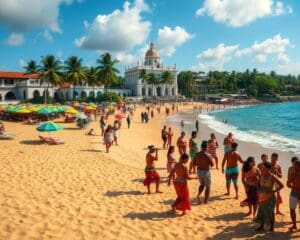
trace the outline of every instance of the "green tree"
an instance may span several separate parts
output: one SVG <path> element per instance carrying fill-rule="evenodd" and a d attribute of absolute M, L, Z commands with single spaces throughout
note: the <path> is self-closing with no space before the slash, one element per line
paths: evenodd
<path fill-rule="evenodd" d="M 73 102 L 75 98 L 75 94 L 76 86 L 80 84 L 84 84 L 82 83 L 86 81 L 86 73 L 85 69 L 82 64 L 83 60 L 82 58 L 78 58 L 77 56 L 71 56 L 65 61 L 65 65 L 66 77 L 67 81 L 71 83 L 73 86 Z"/>
<path fill-rule="evenodd" d="M 177 77 L 178 87 L 179 91 L 181 94 L 185 94 L 190 96 L 195 88 L 195 80 L 192 72 L 190 71 L 183 71 L 179 73 Z"/>
<path fill-rule="evenodd" d="M 255 84 L 256 87 L 258 92 L 258 95 L 268 94 L 272 94 L 277 87 L 277 83 L 274 79 L 269 76 L 260 76 L 260 75 L 256 77 Z"/>
<path fill-rule="evenodd" d="M 146 69 L 141 69 L 139 73 L 139 78 L 142 79 L 142 83 L 147 82 L 148 75 Z"/>
<path fill-rule="evenodd" d="M 107 90 L 110 85 L 114 82 L 116 82 L 118 78 L 117 75 L 119 72 L 119 71 L 115 66 L 118 62 L 119 61 L 115 59 L 113 60 L 111 56 L 107 51 L 106 53 L 102 54 L 100 58 L 96 60 L 96 61 L 98 65 L 97 69 L 99 70 L 99 75 L 104 86 L 104 94 L 107 94 Z"/>
<path fill-rule="evenodd" d="M 86 82 L 90 87 L 91 85 L 93 90 L 94 96 L 95 99 L 95 86 L 97 86 L 101 85 L 101 82 L 99 76 L 98 70 L 94 67 L 90 67 L 86 69 Z"/>
<path fill-rule="evenodd" d="M 147 80 L 146 78 L 147 84 L 152 85 L 153 96 L 155 96 L 155 86 L 159 84 L 160 82 L 159 77 L 158 79 L 154 73 L 148 73 L 147 76 Z"/>

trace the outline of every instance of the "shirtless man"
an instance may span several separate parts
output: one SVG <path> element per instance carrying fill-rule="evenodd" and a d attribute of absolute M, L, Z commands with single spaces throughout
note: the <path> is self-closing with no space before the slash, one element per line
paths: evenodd
<path fill-rule="evenodd" d="M 230 151 L 231 151 L 232 142 L 233 144 L 234 142 L 233 135 L 230 131 L 227 136 L 226 135 L 226 139 L 225 137 L 223 142 L 224 148 L 224 153 L 226 153 Z"/>
<path fill-rule="evenodd" d="M 185 137 L 185 132 L 181 132 L 181 136 L 179 137 L 177 141 L 177 145 L 180 156 L 184 153 L 187 153 L 187 141 Z"/>
<path fill-rule="evenodd" d="M 167 143 L 167 147 L 170 147 L 172 145 L 172 141 L 173 135 L 174 135 L 172 130 L 170 126 L 169 129 L 167 133 L 167 137 L 168 139 Z"/>
<path fill-rule="evenodd" d="M 147 186 L 148 194 L 150 194 L 151 193 L 150 188 L 151 183 L 154 182 L 156 183 L 156 193 L 161 193 L 159 190 L 160 178 L 159 174 L 156 172 L 155 168 L 155 164 L 154 162 L 158 160 L 158 149 L 157 149 L 152 145 L 151 145 L 147 147 L 149 150 L 146 156 L 146 162 L 145 175 L 146 177 L 144 181 L 144 185 Z"/>
<path fill-rule="evenodd" d="M 295 160 L 293 163 L 293 171 L 289 174 L 287 184 L 288 187 L 291 188 L 290 199 L 289 203 L 290 207 L 290 216 L 292 221 L 292 225 L 290 228 L 291 231 L 295 231 L 297 230 L 296 219 L 296 211 L 297 205 L 300 206 L 300 162 L 298 158 L 296 157 L 295 156 Z"/>
<path fill-rule="evenodd" d="M 162 130 L 161 131 L 161 137 L 163 141 L 163 147 L 165 150 L 167 142 L 168 138 L 168 134 L 166 125 L 164 125 Z"/>
<path fill-rule="evenodd" d="M 271 162 L 272 166 L 271 170 L 272 174 L 273 174 L 279 178 L 282 178 L 282 169 L 280 165 L 278 163 L 278 155 L 277 153 L 273 153 L 271 156 Z M 282 214 L 279 209 L 279 205 L 282 203 L 282 198 L 279 190 L 276 194 L 277 195 L 276 198 L 277 199 L 276 204 L 276 214 L 278 214 L 282 215 Z"/>
<path fill-rule="evenodd" d="M 211 177 L 210 168 L 214 165 L 212 156 L 207 152 L 207 149 L 208 145 L 207 141 L 203 141 L 201 145 L 202 150 L 195 155 L 193 163 L 194 166 L 197 166 L 197 172 L 200 183 L 200 185 L 198 191 L 197 200 L 198 204 L 201 204 L 200 196 L 204 189 L 205 189 L 205 195 L 204 204 L 208 203 L 208 199 L 210 194 L 211 182 Z"/>
<path fill-rule="evenodd" d="M 234 142 L 231 146 L 231 151 L 225 153 L 224 156 L 222 163 L 222 172 L 224 175 L 224 170 L 225 164 L 226 162 L 226 170 L 225 174 L 226 178 L 226 183 L 227 193 L 224 195 L 230 195 L 230 187 L 231 181 L 233 182 L 236 194 L 236 197 L 234 198 L 238 199 L 238 183 L 237 185 L 238 180 L 239 170 L 238 166 L 238 162 L 243 163 L 243 161 L 240 155 L 237 151 L 238 144 Z"/>
<path fill-rule="evenodd" d="M 262 171 L 264 164 L 264 163 L 268 161 L 268 156 L 266 154 L 262 154 L 261 157 L 261 163 L 258 164 L 257 167 L 260 171 Z"/>

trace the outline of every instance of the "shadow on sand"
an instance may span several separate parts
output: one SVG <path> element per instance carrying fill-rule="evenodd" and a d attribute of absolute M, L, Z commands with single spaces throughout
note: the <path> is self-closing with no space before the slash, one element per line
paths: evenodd
<path fill-rule="evenodd" d="M 95 149 L 84 149 L 80 151 L 85 152 L 97 152 L 95 153 L 103 152 L 103 151 Z"/>
<path fill-rule="evenodd" d="M 222 225 L 216 225 L 216 229 L 222 229 L 222 231 L 211 237 L 206 240 L 230 240 L 234 238 L 236 239 L 259 240 L 263 240 L 274 239 L 274 238 L 282 240 L 292 239 L 296 239 L 296 236 L 293 238 L 289 232 L 268 232 L 267 231 L 258 233 L 254 230 L 258 227 L 256 223 L 252 222 L 242 223 L 239 222 L 236 226 L 229 226 L 224 228 Z M 245 217 L 245 213 L 230 213 L 228 214 L 224 214 L 212 217 L 207 217 L 203 219 L 206 221 L 226 221 L 228 222 L 233 221 L 237 221 L 237 222 Z M 280 222 L 275 224 L 275 231 L 276 231 L 276 227 L 282 227 L 288 223 L 284 222 Z M 267 225 L 264 229 L 268 229 Z"/>
<path fill-rule="evenodd" d="M 122 217 L 127 218 L 129 218 L 133 220 L 136 219 L 148 221 L 147 220 L 157 221 L 161 221 L 168 218 L 175 218 L 180 216 L 181 215 L 170 213 L 172 212 L 168 211 L 166 212 L 152 212 L 138 213 L 132 212 L 127 214 Z"/>
<path fill-rule="evenodd" d="M 146 194 L 140 191 L 109 191 L 107 192 L 103 195 L 110 197 L 115 197 L 123 195 L 135 195 L 133 196 L 142 195 Z"/>
<path fill-rule="evenodd" d="M 81 129 L 77 127 L 65 127 L 62 129 L 67 130 L 83 130 L 85 129 Z"/>
<path fill-rule="evenodd" d="M 45 143 L 39 140 L 22 140 L 24 141 L 20 141 L 20 144 L 31 145 L 41 145 Z"/>

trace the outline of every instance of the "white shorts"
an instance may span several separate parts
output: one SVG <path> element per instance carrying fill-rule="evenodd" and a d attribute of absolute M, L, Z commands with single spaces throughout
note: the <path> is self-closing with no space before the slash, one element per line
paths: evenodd
<path fill-rule="evenodd" d="M 291 192 L 290 194 L 289 201 L 290 209 L 296 209 L 298 204 L 299 208 L 300 206 L 300 193 L 295 193 Z"/>

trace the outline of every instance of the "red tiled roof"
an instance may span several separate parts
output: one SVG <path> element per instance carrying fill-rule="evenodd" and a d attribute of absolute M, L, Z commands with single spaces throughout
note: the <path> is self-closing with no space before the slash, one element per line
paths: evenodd
<path fill-rule="evenodd" d="M 39 74 L 26 74 L 22 72 L 10 72 L 0 71 L 0 78 L 5 78 L 22 79 L 37 79 L 39 78 Z"/>
<path fill-rule="evenodd" d="M 60 86 L 63 88 L 70 88 L 70 85 L 72 84 L 68 83 L 64 83 Z"/>

